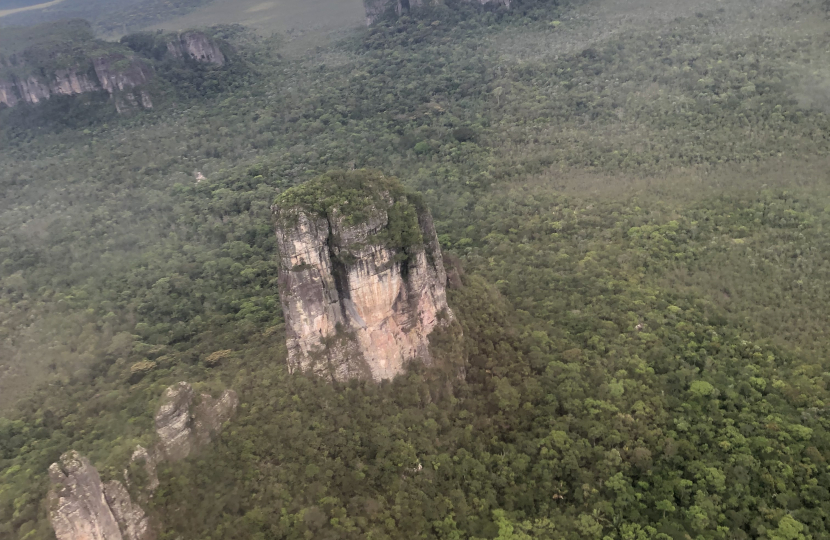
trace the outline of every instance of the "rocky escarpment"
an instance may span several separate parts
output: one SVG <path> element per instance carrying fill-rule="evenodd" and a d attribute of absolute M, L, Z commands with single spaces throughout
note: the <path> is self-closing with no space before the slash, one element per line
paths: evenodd
<path fill-rule="evenodd" d="M 191 31 L 179 34 L 167 42 L 167 49 L 170 55 L 175 58 L 181 59 L 187 56 L 197 61 L 222 66 L 225 62 L 225 57 L 220 48 L 203 33 Z"/>
<path fill-rule="evenodd" d="M 217 44 L 204 33 L 194 31 L 172 35 L 141 34 L 123 37 L 121 43 L 110 43 L 94 39 L 90 29 L 85 27 L 73 28 L 73 38 L 44 38 L 36 40 L 34 45 L 11 52 L 0 51 L 0 106 L 15 107 L 22 103 L 37 104 L 56 96 L 69 96 L 95 92 L 107 92 L 112 98 L 118 112 L 152 108 L 153 104 L 148 85 L 155 75 L 154 63 L 164 59 L 182 60 L 186 57 L 199 62 L 221 66 L 226 63 L 226 58 Z M 60 28 L 45 26 L 43 31 L 60 33 Z M 20 43 L 26 43 L 32 36 L 21 36 Z M 30 31 L 36 35 L 38 26 Z"/>
<path fill-rule="evenodd" d="M 73 450 L 62 455 L 60 460 L 50 466 L 49 473 L 52 486 L 49 495 L 49 516 L 58 540 L 155 540 L 156 534 L 146 513 L 137 502 L 133 501 L 125 484 L 133 487 L 136 479 L 124 470 L 124 483 L 117 480 L 103 483 L 98 472 L 87 459 Z M 206 444 L 220 431 L 223 424 L 231 418 L 238 404 L 238 398 L 233 390 L 227 390 L 216 400 L 206 393 L 199 396 L 199 403 L 194 406 L 196 396 L 190 383 L 182 382 L 168 388 L 163 395 L 155 420 L 158 440 L 152 451 L 138 445 L 131 460 L 144 470 L 144 484 L 135 486 L 142 494 L 138 500 L 146 502 L 159 485 L 156 467 L 162 461 L 179 461 Z"/>
<path fill-rule="evenodd" d="M 54 69 L 29 62 L 25 58 L 15 58 L 15 65 L 0 66 L 0 103 L 12 108 L 21 103 L 37 104 L 54 96 L 70 96 L 99 91 L 105 91 L 114 96 L 117 108 L 124 109 L 123 103 L 128 103 L 145 108 L 152 108 L 152 102 L 147 91 L 137 88 L 147 84 L 152 79 L 153 70 L 147 63 L 133 56 L 121 52 L 81 60 L 73 59 L 72 65 L 59 69 Z"/>
<path fill-rule="evenodd" d="M 119 481 L 112 481 L 104 485 L 97 470 L 90 464 L 89 460 L 73 450 L 61 456 L 58 462 L 50 466 L 49 473 L 52 488 L 49 495 L 49 516 L 58 540 L 151 540 L 155 537 L 143 510 L 132 503 L 125 487 Z"/>
<path fill-rule="evenodd" d="M 406 191 L 398 181 L 373 172 L 357 171 L 346 173 L 331 173 L 281 194 L 273 208 L 279 252 L 279 288 L 286 324 L 289 368 L 293 370 L 308 370 L 340 380 L 350 378 L 389 379 L 401 372 L 408 361 L 415 360 L 430 363 L 429 336 L 437 327 L 449 324 L 453 315 L 446 302 L 445 284 L 446 278 L 439 246 L 430 214 L 417 195 Z"/>
<path fill-rule="evenodd" d="M 419 7 L 426 5 L 427 0 L 364 0 L 364 6 L 366 17 L 367 25 L 371 25 L 386 14 L 393 11 L 399 16 Z M 488 4 L 495 5 L 502 5 L 509 8 L 512 0 L 463 0 L 469 2 L 484 5 Z"/>

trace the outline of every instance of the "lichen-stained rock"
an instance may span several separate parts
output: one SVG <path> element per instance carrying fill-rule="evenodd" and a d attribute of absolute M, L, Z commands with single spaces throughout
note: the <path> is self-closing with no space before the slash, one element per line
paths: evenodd
<path fill-rule="evenodd" d="M 197 61 L 222 66 L 225 62 L 225 56 L 217 45 L 204 34 L 200 32 L 191 31 L 180 34 L 167 43 L 168 52 L 175 58 L 180 59 L 187 56 Z"/>
<path fill-rule="evenodd" d="M 208 443 L 220 431 L 223 424 L 231 418 L 239 403 L 236 393 L 232 390 L 226 390 L 217 400 L 206 394 L 200 396 L 201 402 L 193 408 L 194 390 L 188 382 L 181 382 L 168 388 L 163 394 L 160 405 L 155 417 L 156 431 L 159 437 L 159 445 L 158 450 L 162 457 L 170 461 L 177 461 L 185 458 L 198 447 Z"/>
<path fill-rule="evenodd" d="M 120 528 L 107 502 L 99 474 L 86 458 L 74 451 L 70 451 L 63 455 L 58 462 L 50 465 L 49 474 L 52 485 L 49 495 L 49 516 L 58 540 L 122 540 Z"/>
<path fill-rule="evenodd" d="M 397 180 L 368 170 L 342 173 L 331 173 L 281 194 L 273 207 L 280 258 L 279 289 L 286 323 L 290 370 L 307 370 L 339 380 L 356 377 L 378 380 L 394 378 L 411 359 L 430 363 L 429 334 L 440 324 L 447 324 L 454 318 L 446 302 L 445 284 L 446 278 L 439 245 L 430 214 L 418 195 L 405 190 Z"/>
<path fill-rule="evenodd" d="M 144 511 L 139 505 L 133 503 L 127 490 L 121 482 L 112 481 L 105 484 L 103 489 L 107 503 L 121 530 L 124 538 L 128 540 L 154 540 L 156 536 L 150 525 L 149 520 Z"/>

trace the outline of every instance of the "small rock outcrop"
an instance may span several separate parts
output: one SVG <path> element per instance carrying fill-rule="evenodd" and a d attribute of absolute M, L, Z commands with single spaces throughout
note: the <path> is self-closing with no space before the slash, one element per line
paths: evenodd
<path fill-rule="evenodd" d="M 194 393 L 192 386 L 184 381 L 168 388 L 163 395 L 155 419 L 156 431 L 159 437 L 158 454 L 170 461 L 178 461 L 185 458 L 195 449 L 208 443 L 220 431 L 223 424 L 231 418 L 238 405 L 238 398 L 234 390 L 226 390 L 217 400 L 206 394 L 201 395 L 199 404 L 193 407 Z"/>
<path fill-rule="evenodd" d="M 396 180 L 371 171 L 331 173 L 284 192 L 273 207 L 279 251 L 279 291 L 286 323 L 289 369 L 309 371 L 339 380 L 351 378 L 388 379 L 402 372 L 406 363 L 413 360 L 430 363 L 429 336 L 436 327 L 449 324 L 454 317 L 447 304 L 445 289 L 446 278 L 439 245 L 430 214 L 418 195 L 408 191 Z"/>
<path fill-rule="evenodd" d="M 399 16 L 408 12 L 412 9 L 418 8 L 426 4 L 428 0 L 364 0 L 364 6 L 367 25 L 371 25 L 388 13 L 393 11 Z M 502 5 L 509 8 L 512 0 L 463 0 L 463 1 L 485 5 Z"/>
<path fill-rule="evenodd" d="M 133 500 L 124 484 L 117 479 L 103 484 L 98 472 L 85 457 L 73 450 L 62 455 L 59 461 L 50 466 L 49 473 L 52 486 L 48 495 L 49 517 L 58 540 L 156 540 L 156 534 L 145 511 Z M 217 400 L 206 394 L 200 395 L 198 404 L 193 408 L 194 392 L 190 384 L 182 382 L 167 389 L 155 418 L 159 441 L 152 452 L 141 446 L 137 446 L 130 461 L 142 467 L 146 476 L 144 485 L 134 486 L 136 479 L 126 469 L 123 474 L 128 487 L 139 488 L 138 501 L 145 504 L 159 486 L 156 468 L 161 460 L 177 461 L 185 458 L 194 450 L 207 444 L 221 429 L 223 424 L 231 418 L 238 405 L 237 394 L 228 389 Z"/>
<path fill-rule="evenodd" d="M 133 504 L 125 487 L 119 481 L 112 481 L 103 486 L 99 473 L 85 457 L 74 451 L 63 454 L 58 462 L 50 466 L 49 473 L 52 486 L 49 495 L 49 517 L 58 540 L 153 540 L 155 536 L 149 525 L 149 521 L 142 509 Z"/>
<path fill-rule="evenodd" d="M 178 59 L 189 57 L 197 61 L 222 66 L 225 62 L 225 57 L 220 48 L 203 33 L 191 31 L 179 34 L 167 42 L 167 48 L 171 56 Z"/>

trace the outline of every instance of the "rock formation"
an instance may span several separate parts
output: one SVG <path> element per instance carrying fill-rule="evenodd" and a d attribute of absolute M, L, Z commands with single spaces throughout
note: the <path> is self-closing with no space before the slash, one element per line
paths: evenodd
<path fill-rule="evenodd" d="M 160 406 L 155 417 L 156 430 L 159 437 L 158 454 L 171 461 L 177 461 L 185 458 L 195 449 L 208 443 L 221 430 L 222 424 L 231 418 L 238 405 L 238 398 L 234 390 L 226 390 L 218 400 L 207 394 L 200 395 L 201 402 L 193 409 L 194 390 L 189 383 L 181 382 L 168 388 L 163 395 Z"/>
<path fill-rule="evenodd" d="M 0 81 L 0 103 L 12 108 L 22 102 L 36 104 L 55 96 L 63 95 L 69 96 L 104 90 L 112 95 L 122 92 L 128 102 L 135 101 L 136 107 L 141 102 L 142 108 L 152 108 L 152 103 L 146 91 L 140 91 L 138 100 L 131 90 L 147 83 L 152 78 L 153 72 L 149 65 L 139 59 L 121 54 L 117 54 L 90 59 L 90 64 L 52 71 L 51 76 L 45 77 L 40 74 L 26 76 L 6 75 L 0 69 L 0 77 L 7 77 Z"/>
<path fill-rule="evenodd" d="M 49 516 L 58 540 L 155 540 L 156 535 L 144 510 L 132 500 L 126 486 L 116 479 L 103 485 L 98 472 L 87 459 L 73 450 L 61 456 L 60 461 L 50 466 L 49 473 L 52 487 L 49 493 Z M 177 461 L 186 457 L 194 450 L 208 443 L 220 431 L 223 424 L 230 419 L 239 404 L 235 391 L 227 390 L 216 400 L 206 393 L 199 396 L 200 402 L 193 408 L 194 392 L 190 384 L 182 382 L 167 389 L 155 418 L 158 443 L 152 452 L 138 445 L 130 461 L 142 465 L 147 476 L 145 485 L 137 487 L 143 490 L 138 502 L 146 502 L 159 485 L 156 467 L 161 460 Z M 129 487 L 136 482 L 125 469 L 124 477 Z"/>
<path fill-rule="evenodd" d="M 152 64 L 164 56 L 140 55 L 155 52 L 154 48 L 132 50 L 131 45 L 144 43 L 142 35 L 127 36 L 122 43 L 111 43 L 95 40 L 90 29 L 81 28 L 76 34 L 80 37 L 70 43 L 48 41 L 48 36 L 29 48 L 21 50 L 7 57 L 0 55 L 0 105 L 14 107 L 22 103 L 36 104 L 55 96 L 69 96 L 104 90 L 111 95 L 118 111 L 123 112 L 135 109 L 149 109 L 153 107 L 152 100 L 146 87 L 154 75 Z M 227 61 L 219 47 L 206 34 L 192 31 L 171 36 L 150 36 L 150 40 L 160 40 L 160 49 L 176 59 L 191 58 L 197 61 L 222 66 Z M 39 27 L 33 27 L 32 33 L 37 33 Z M 50 27 L 44 27 L 44 31 L 50 31 Z"/>
<path fill-rule="evenodd" d="M 286 322 L 289 369 L 307 370 L 339 380 L 356 377 L 378 380 L 392 378 L 403 370 L 405 363 L 413 359 L 430 363 L 429 334 L 438 326 L 447 324 L 454 318 L 446 302 L 445 286 L 446 278 L 439 246 L 429 211 L 417 195 L 406 191 L 398 181 L 373 172 L 356 171 L 344 173 L 332 173 L 289 190 L 280 196 L 273 208 L 279 252 L 279 290 Z"/>
<path fill-rule="evenodd" d="M 422 6 L 430 2 L 428 0 L 364 0 L 364 5 L 366 16 L 367 25 L 371 25 L 386 14 L 394 10 L 397 15 L 403 15 L 411 10 Z M 512 0 L 463 0 L 468 2 L 481 4 L 502 5 L 509 8 Z"/>
<path fill-rule="evenodd" d="M 99 473 L 86 458 L 73 450 L 61 456 L 60 461 L 50 466 L 49 473 L 52 486 L 49 495 L 49 505 L 50 519 L 58 540 L 152 540 L 155 536 L 149 525 L 149 521 L 142 509 L 133 504 L 127 491 L 119 481 L 112 481 L 103 486 Z"/>
<path fill-rule="evenodd" d="M 191 32 L 181 33 L 167 43 L 167 48 L 169 52 L 174 58 L 181 59 L 186 56 L 188 56 L 196 61 L 209 63 L 221 66 L 225 64 L 225 57 L 217 45 L 213 42 L 202 32 Z"/>
<path fill-rule="evenodd" d="M 104 492 L 107 503 L 122 532 L 123 537 L 127 540 L 151 540 L 155 538 L 155 534 L 150 526 L 149 519 L 142 508 L 133 502 L 127 490 L 120 481 L 112 481 L 104 484 Z"/>

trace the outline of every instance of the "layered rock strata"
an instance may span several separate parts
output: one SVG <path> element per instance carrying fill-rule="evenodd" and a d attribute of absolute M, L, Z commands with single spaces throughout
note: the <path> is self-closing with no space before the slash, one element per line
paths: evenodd
<path fill-rule="evenodd" d="M 445 289 L 446 277 L 437 238 L 430 214 L 417 195 L 405 191 L 398 181 L 373 172 L 357 171 L 346 173 L 333 173 L 288 191 L 279 197 L 274 207 L 279 253 L 279 289 L 286 324 L 289 369 L 307 370 L 339 380 L 351 378 L 389 379 L 402 372 L 406 363 L 413 360 L 430 363 L 429 335 L 438 326 L 447 324 L 454 318 L 447 304 Z"/>

